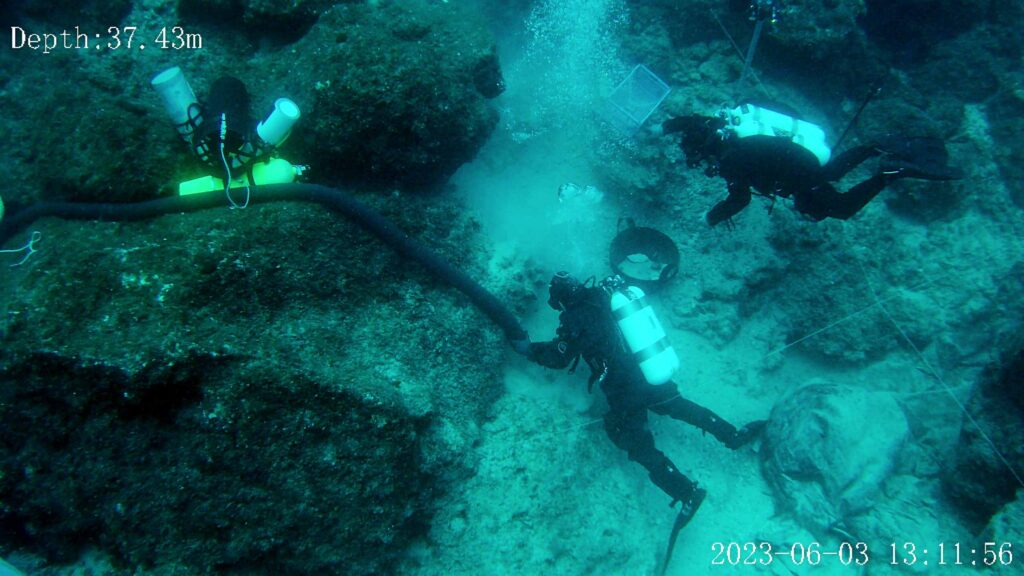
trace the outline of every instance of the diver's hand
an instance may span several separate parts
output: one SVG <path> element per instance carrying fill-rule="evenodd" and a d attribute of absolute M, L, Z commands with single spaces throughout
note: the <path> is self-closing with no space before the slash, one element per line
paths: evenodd
<path fill-rule="evenodd" d="M 521 339 L 517 340 L 511 340 L 510 343 L 513 349 L 519 354 L 525 356 L 529 353 L 530 346 L 531 344 L 531 340 L 528 333 Z"/>
<path fill-rule="evenodd" d="M 747 424 L 737 431 L 733 438 L 725 443 L 729 449 L 736 450 L 748 444 L 761 435 L 767 422 L 766 420 L 757 420 Z"/>

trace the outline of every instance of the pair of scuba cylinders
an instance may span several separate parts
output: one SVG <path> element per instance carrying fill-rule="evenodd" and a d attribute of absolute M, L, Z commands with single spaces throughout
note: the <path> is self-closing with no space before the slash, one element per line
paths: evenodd
<path fill-rule="evenodd" d="M 278 98 L 268 117 L 256 126 L 255 136 L 248 132 L 250 124 L 248 113 L 249 99 L 244 86 L 238 79 L 227 77 L 215 81 L 207 107 L 201 106 L 180 67 L 175 66 L 157 74 L 150 83 L 161 96 L 165 108 L 180 136 L 193 150 L 202 161 L 214 167 L 224 166 L 229 174 L 233 173 L 242 175 L 231 180 L 230 187 L 246 186 L 249 179 L 244 175 L 247 171 L 257 184 L 292 182 L 299 173 L 299 169 L 279 159 L 270 159 L 272 151 L 287 139 L 302 113 L 296 103 L 288 98 Z M 223 187 L 222 183 L 212 176 L 208 176 L 181 184 L 180 193 L 185 194 Z"/>
<path fill-rule="evenodd" d="M 201 108 L 193 91 L 180 68 L 176 66 L 159 73 L 152 79 L 151 84 L 162 98 L 166 110 L 184 140 L 192 145 L 192 133 L 203 122 L 215 120 L 200 117 Z M 263 143 L 271 147 L 277 147 L 287 139 L 292 127 L 302 114 L 295 102 L 287 98 L 278 98 L 274 104 L 274 108 L 265 120 L 256 127 L 256 131 Z"/>
<path fill-rule="evenodd" d="M 733 136 L 740 138 L 755 136 L 764 136 L 785 138 L 811 152 L 822 167 L 831 159 L 831 150 L 827 143 L 824 130 L 818 125 L 766 108 L 750 104 L 743 104 L 731 109 L 722 109 L 718 115 L 727 123 L 719 132 L 724 139 Z"/>
<path fill-rule="evenodd" d="M 623 338 L 648 383 L 654 385 L 660 385 L 668 382 L 680 366 L 679 358 L 669 341 L 662 325 L 649 303 L 643 290 L 634 286 L 626 286 L 619 276 L 615 276 L 604 283 L 605 289 L 611 292 L 610 303 L 612 314 L 616 321 Z"/>

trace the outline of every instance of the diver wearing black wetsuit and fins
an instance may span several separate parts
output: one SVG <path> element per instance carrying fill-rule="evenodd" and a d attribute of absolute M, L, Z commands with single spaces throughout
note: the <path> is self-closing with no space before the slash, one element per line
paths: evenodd
<path fill-rule="evenodd" d="M 731 424 L 710 410 L 682 397 L 670 377 L 678 361 L 653 382 L 643 362 L 664 350 L 658 343 L 641 352 L 630 352 L 623 341 L 624 337 L 616 323 L 625 314 L 644 313 L 644 298 L 629 294 L 618 312 L 609 305 L 609 294 L 623 293 L 621 279 L 616 275 L 596 285 L 582 283 L 566 272 L 558 272 L 549 283 L 549 306 L 560 312 L 560 323 L 554 340 L 532 344 L 528 336 L 512 343 L 515 350 L 533 362 L 549 368 L 574 370 L 581 358 L 590 368 L 589 386 L 598 383 L 610 407 L 604 417 L 604 427 L 612 442 L 648 471 L 651 480 L 672 499 L 671 504 L 682 502 L 676 532 L 693 517 L 707 492 L 682 473 L 666 455 L 656 448 L 653 434 L 647 427 L 649 411 L 689 423 L 710 434 L 727 447 L 736 450 L 759 436 L 765 421 L 755 421 L 738 430 Z"/>
<path fill-rule="evenodd" d="M 763 107 L 753 104 L 742 104 L 735 108 L 722 110 L 715 116 L 691 115 L 672 118 L 664 122 L 656 133 L 668 134 L 682 133 L 681 145 L 690 169 L 706 163 L 705 174 L 726 179 L 729 195 L 706 213 L 705 220 L 711 226 L 728 222 L 749 204 L 753 192 L 768 197 L 793 197 L 795 209 L 816 222 L 827 218 L 848 219 L 857 213 L 890 183 L 903 177 L 930 180 L 953 180 L 963 177 L 959 171 L 948 166 L 948 156 L 943 143 L 939 139 L 888 137 L 875 143 L 853 147 L 834 157 L 826 143 L 824 130 L 780 106 Z M 867 159 L 882 155 L 875 174 L 842 194 L 832 185 Z"/>

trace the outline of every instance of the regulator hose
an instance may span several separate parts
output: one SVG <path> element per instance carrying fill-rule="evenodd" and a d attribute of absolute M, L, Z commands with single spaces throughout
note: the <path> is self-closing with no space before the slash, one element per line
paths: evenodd
<path fill-rule="evenodd" d="M 416 261 L 430 273 L 464 294 L 486 315 L 500 327 L 509 341 L 520 341 L 528 336 L 515 316 L 491 293 L 474 280 L 436 253 L 426 248 L 380 214 L 342 190 L 321 185 L 292 183 L 257 186 L 252 187 L 251 203 L 286 201 L 314 202 L 341 214 L 378 238 L 404 258 Z M 136 203 L 96 203 L 40 202 L 8 215 L 0 222 L 0 245 L 38 219 L 48 217 L 78 220 L 117 221 L 138 221 L 172 213 L 190 212 L 225 206 L 223 190 L 162 198 Z"/>

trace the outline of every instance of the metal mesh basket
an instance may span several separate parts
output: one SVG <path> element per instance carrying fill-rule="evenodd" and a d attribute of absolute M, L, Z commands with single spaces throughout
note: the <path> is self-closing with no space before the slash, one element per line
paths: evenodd
<path fill-rule="evenodd" d="M 623 81 L 616 87 L 607 100 L 608 119 L 619 129 L 632 133 L 638 130 L 645 120 L 654 112 L 670 91 L 670 87 L 646 67 L 638 64 Z"/>

